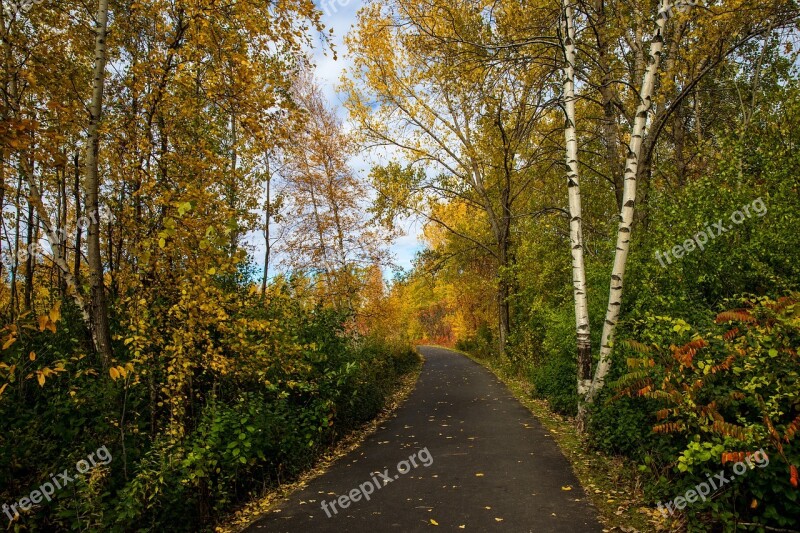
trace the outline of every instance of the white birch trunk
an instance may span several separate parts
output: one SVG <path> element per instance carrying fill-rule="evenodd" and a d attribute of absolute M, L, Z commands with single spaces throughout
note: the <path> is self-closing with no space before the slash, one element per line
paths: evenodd
<path fill-rule="evenodd" d="M 572 258 L 573 282 L 578 357 L 577 390 L 580 397 L 584 397 L 589 390 L 591 383 L 591 347 L 582 230 L 582 209 L 579 177 L 578 146 L 575 121 L 575 57 L 576 59 L 574 8 L 571 0 L 564 0 L 561 27 L 563 52 L 565 56 L 563 88 L 563 101 L 565 116 L 566 165 L 570 216 L 570 242 Z"/>
<path fill-rule="evenodd" d="M 102 116 L 106 61 L 108 10 L 108 0 L 99 0 L 96 19 L 95 50 L 91 103 L 89 108 L 90 118 L 88 129 L 85 185 L 87 194 L 86 213 L 90 220 L 87 235 L 87 257 L 90 277 L 92 311 L 91 316 L 93 324 L 92 335 L 95 349 L 101 357 L 104 367 L 107 367 L 112 356 L 112 351 L 105 292 L 100 243 L 99 195 L 100 181 L 98 167 L 99 143 L 99 123 Z"/>
<path fill-rule="evenodd" d="M 610 357 L 615 330 L 621 309 L 625 271 L 629 248 L 636 200 L 637 174 L 643 139 L 646 132 L 648 116 L 653 104 L 653 93 L 664 45 L 664 30 L 671 7 L 670 0 L 660 0 L 656 24 L 656 31 L 650 46 L 648 64 L 644 73 L 640 93 L 640 101 L 632 129 L 624 176 L 623 204 L 618 229 L 615 258 L 611 278 L 609 298 L 601 340 L 600 358 L 591 384 L 585 398 L 586 403 L 591 403 L 602 388 L 610 368 Z"/>

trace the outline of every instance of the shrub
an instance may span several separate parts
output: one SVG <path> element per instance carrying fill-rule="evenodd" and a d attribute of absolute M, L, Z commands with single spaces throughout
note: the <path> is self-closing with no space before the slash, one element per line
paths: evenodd
<path fill-rule="evenodd" d="M 683 445 L 672 457 L 671 465 L 677 486 L 692 486 L 707 474 L 717 473 L 725 463 L 740 461 L 750 453 L 764 449 L 770 461 L 769 467 L 729 485 L 713 499 L 694 504 L 690 517 L 701 525 L 710 516 L 711 521 L 743 521 L 779 528 L 796 527 L 800 522 L 800 499 L 797 470 L 800 460 L 797 436 L 800 431 L 800 375 L 798 371 L 800 340 L 800 295 L 796 293 L 779 299 L 749 297 L 740 299 L 738 308 L 717 314 L 714 325 L 701 333 L 683 320 L 672 320 L 671 342 L 625 342 L 626 349 L 636 354 L 627 359 L 628 372 L 614 386 L 622 396 L 659 404 L 653 415 L 652 432 L 676 438 Z M 669 322 L 669 317 L 651 317 L 651 321 Z"/>

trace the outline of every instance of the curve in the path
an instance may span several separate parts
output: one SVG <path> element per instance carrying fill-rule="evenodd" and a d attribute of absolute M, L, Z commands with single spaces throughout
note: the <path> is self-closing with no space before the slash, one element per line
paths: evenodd
<path fill-rule="evenodd" d="M 352 532 L 383 530 L 418 531 L 433 528 L 458 531 L 561 532 L 601 532 L 595 513 L 568 464 L 550 435 L 493 374 L 458 353 L 438 347 L 419 347 L 426 361 L 415 390 L 397 412 L 359 447 L 249 527 L 246 532 Z"/>

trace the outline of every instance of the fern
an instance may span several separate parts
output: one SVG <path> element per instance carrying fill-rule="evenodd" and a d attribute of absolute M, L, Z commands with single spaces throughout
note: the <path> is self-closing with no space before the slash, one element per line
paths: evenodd
<path fill-rule="evenodd" d="M 641 342 L 634 340 L 627 339 L 622 341 L 622 345 L 623 344 L 629 347 L 635 351 L 642 354 L 650 354 L 653 352 L 653 348 Z"/>
<path fill-rule="evenodd" d="M 720 420 L 716 420 L 712 425 L 712 430 L 721 435 L 735 438 L 741 441 L 747 441 L 747 430 L 740 426 Z"/>

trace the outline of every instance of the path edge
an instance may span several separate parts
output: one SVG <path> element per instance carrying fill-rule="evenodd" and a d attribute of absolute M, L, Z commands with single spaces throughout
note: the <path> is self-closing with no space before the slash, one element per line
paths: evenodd
<path fill-rule="evenodd" d="M 607 457 L 597 452 L 582 451 L 586 439 L 579 434 L 570 419 L 551 411 L 546 401 L 533 398 L 530 393 L 531 384 L 521 378 L 509 375 L 486 360 L 481 359 L 469 353 L 454 348 L 437 345 L 420 345 L 442 348 L 461 355 L 484 368 L 501 381 L 522 406 L 528 410 L 551 435 L 561 453 L 567 460 L 584 493 L 586 500 L 595 511 L 597 519 L 607 531 L 640 532 L 656 532 L 665 531 L 670 528 L 657 510 L 646 505 L 642 500 L 640 491 L 632 484 L 619 489 L 610 483 L 604 485 L 602 482 L 610 479 L 609 470 L 625 475 L 633 474 L 631 466 L 622 464 L 620 459 Z M 632 499 L 618 501 L 619 505 L 615 506 L 608 501 L 611 489 L 611 494 L 634 495 Z M 599 466 L 605 468 L 605 476 L 590 475 L 592 470 L 596 470 Z"/>
<path fill-rule="evenodd" d="M 294 481 L 280 485 L 269 490 L 263 495 L 252 499 L 218 522 L 213 529 L 215 533 L 241 533 L 257 522 L 266 514 L 283 503 L 295 493 L 303 489 L 312 481 L 325 473 L 337 462 L 345 456 L 362 445 L 365 440 L 376 432 L 381 425 L 388 421 L 407 400 L 416 388 L 417 382 L 426 363 L 425 357 L 416 346 L 411 346 L 418 357 L 418 362 L 413 370 L 401 378 L 400 384 L 387 400 L 386 404 L 376 417 L 345 435 Z"/>

